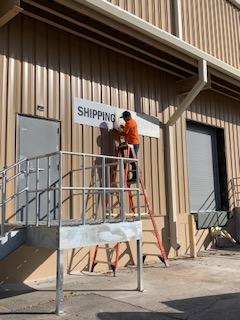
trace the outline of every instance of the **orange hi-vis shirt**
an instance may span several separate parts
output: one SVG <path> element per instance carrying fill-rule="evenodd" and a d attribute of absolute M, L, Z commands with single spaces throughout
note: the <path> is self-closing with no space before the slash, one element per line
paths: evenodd
<path fill-rule="evenodd" d="M 139 144 L 140 142 L 138 131 L 138 129 L 136 121 L 132 119 L 131 119 L 126 122 L 126 123 L 123 130 L 123 134 L 125 137 L 127 143 L 130 144 Z"/>

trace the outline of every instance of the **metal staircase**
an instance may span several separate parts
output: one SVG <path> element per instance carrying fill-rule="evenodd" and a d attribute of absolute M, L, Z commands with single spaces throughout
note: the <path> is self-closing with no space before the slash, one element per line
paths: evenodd
<path fill-rule="evenodd" d="M 126 242 L 132 240 L 137 240 L 138 274 L 138 290 L 143 291 L 142 274 L 142 227 L 140 219 L 140 208 L 136 208 L 136 215 L 132 217 L 124 213 L 129 212 L 127 194 L 130 191 L 139 197 L 140 191 L 138 187 L 129 187 L 124 185 L 124 167 L 134 159 L 61 151 L 21 160 L 0 171 L 0 219 L 1 227 L 0 244 L 1 260 L 24 243 L 33 246 L 49 248 L 57 250 L 56 310 L 57 315 L 62 313 L 63 291 L 63 250 L 86 246 L 93 246 L 97 244 L 106 244 L 116 242 Z M 119 210 L 119 215 L 111 215 L 106 207 L 106 197 L 118 193 L 120 201 Z M 109 175 L 113 167 L 117 169 L 119 183 L 113 187 L 109 183 Z"/>

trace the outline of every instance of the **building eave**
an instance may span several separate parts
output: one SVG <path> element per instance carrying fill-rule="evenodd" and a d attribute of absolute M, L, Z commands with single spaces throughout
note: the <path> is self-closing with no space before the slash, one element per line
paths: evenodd
<path fill-rule="evenodd" d="M 0 27 L 4 26 L 7 23 L 11 20 L 22 10 L 20 6 L 20 0 L 2 0 L 0 6 Z"/>
<path fill-rule="evenodd" d="M 172 48 L 178 52 L 197 60 L 206 60 L 208 65 L 210 68 L 230 77 L 240 82 L 240 71 L 236 68 L 199 49 L 173 35 L 149 23 L 126 11 L 117 6 L 110 3 L 106 1 L 100 0 L 75 0 L 71 1 L 67 0 L 54 0 L 57 2 L 68 7 L 74 8 L 76 11 L 79 5 L 79 9 L 81 11 L 82 5 L 86 6 L 107 17 L 119 22 L 124 25 L 139 32 L 144 35 L 161 43 Z"/>

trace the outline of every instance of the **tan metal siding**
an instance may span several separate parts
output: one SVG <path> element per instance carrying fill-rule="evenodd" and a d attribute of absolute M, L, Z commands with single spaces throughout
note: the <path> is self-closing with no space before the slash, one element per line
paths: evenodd
<path fill-rule="evenodd" d="M 106 0 L 109 2 L 120 7 L 121 8 L 129 12 L 150 23 L 168 32 L 173 33 L 174 24 L 173 17 L 173 0 Z"/>
<path fill-rule="evenodd" d="M 191 44 L 237 68 L 240 68 L 240 31 L 240 10 L 228 1 L 226 0 L 182 0 L 182 16 L 183 40 Z M 156 26 L 170 33 L 174 34 L 174 12 L 173 8 L 174 2 L 169 0 L 141 0 L 137 1 L 131 0 L 109 0 L 107 1 L 123 9 Z"/>
<path fill-rule="evenodd" d="M 15 160 L 15 112 L 47 116 L 57 119 L 62 119 L 62 149 L 69 150 L 91 152 L 112 152 L 112 148 L 103 143 L 100 130 L 92 127 L 82 127 L 72 122 L 72 100 L 76 96 L 121 107 L 144 112 L 159 117 L 160 121 L 167 121 L 169 114 L 173 112 L 175 103 L 174 81 L 172 77 L 125 57 L 65 33 L 60 34 L 53 28 L 25 17 L 18 17 L 5 28 L 1 29 L 2 47 L 9 32 L 9 49 L 2 48 L 1 65 L 3 72 L 1 91 L 1 105 L 3 109 L 1 121 L 1 164 L 9 164 Z M 236 107 L 231 109 L 226 101 L 232 106 L 237 103 L 227 98 L 221 99 L 217 93 L 203 93 L 194 103 L 192 107 L 187 113 L 187 118 L 211 125 L 225 127 L 229 151 L 232 155 L 229 165 L 230 176 L 237 176 L 239 172 L 238 161 L 234 154 L 239 154 L 239 145 L 237 137 L 239 130 L 237 123 Z M 162 134 L 159 140 L 146 137 L 142 138 L 141 158 L 148 190 L 151 197 L 156 214 L 166 214 L 165 190 L 164 175 L 163 143 Z M 188 211 L 187 182 L 187 172 L 181 169 L 186 166 L 186 158 L 184 142 L 185 138 L 185 122 L 183 118 L 176 126 L 177 141 L 176 146 L 177 161 L 176 165 L 178 186 L 178 200 L 179 212 L 183 213 Z M 7 123 L 4 119 L 6 112 L 4 107 L 6 99 L 8 104 L 8 110 Z M 45 105 L 44 113 L 35 110 L 37 105 Z M 6 161 L 3 146 L 7 146 Z M 7 135 L 7 145 L 3 144 Z M 6 91 L 8 82 L 8 93 Z"/>
<path fill-rule="evenodd" d="M 0 81 L 0 105 L 2 106 L 6 106 L 7 102 L 7 93 L 8 61 L 8 47 L 7 43 L 8 35 L 8 29 L 9 28 L 5 27 L 1 29 L 0 30 L 1 34 L 0 49 L 0 68 L 1 72 Z M 7 108 L 2 107 L 1 109 L 0 128 L 0 165 L 2 168 L 5 164 L 5 152 L 6 144 L 5 146 L 6 136 L 6 126 L 7 112 Z"/>
<path fill-rule="evenodd" d="M 105 48 L 96 45 L 63 32 L 59 32 L 54 28 L 25 16 L 19 16 L 6 26 L 0 30 L 2 49 L 0 59 L 3 72 L 1 91 L 1 107 L 3 116 L 1 123 L 1 165 L 7 165 L 15 161 L 15 128 L 16 113 L 21 113 L 52 118 L 58 120 L 62 120 L 62 149 L 82 152 L 97 153 L 113 153 L 112 139 L 100 129 L 74 124 L 72 118 L 72 103 L 75 96 L 104 103 L 123 108 L 127 108 L 156 116 L 161 112 L 162 107 L 161 102 L 165 90 L 160 91 L 156 89 L 163 80 L 158 71 Z M 156 215 L 166 214 L 164 171 L 158 167 L 158 156 L 163 166 L 163 153 L 162 138 L 158 139 L 142 137 L 141 160 L 144 170 L 145 178 L 150 197 L 153 202 L 153 208 Z M 37 110 L 37 105 L 44 106 L 44 111 Z M 6 98 L 7 100 L 7 123 L 3 120 L 6 115 Z M 108 142 L 103 141 L 103 133 Z M 64 171 L 71 166 L 69 162 Z"/>
<path fill-rule="evenodd" d="M 162 124 L 166 123 L 181 98 L 176 98 L 174 77 L 122 55 L 85 40 L 63 32 L 45 24 L 24 16 L 18 16 L 7 25 L 0 29 L 0 66 L 1 70 L 0 83 L 0 112 L 2 116 L 0 122 L 1 138 L 1 153 L 0 157 L 1 167 L 15 161 L 15 147 L 16 113 L 45 116 L 61 121 L 62 129 L 62 149 L 83 152 L 113 154 L 113 142 L 110 136 L 106 131 L 73 123 L 72 110 L 73 97 L 78 97 L 146 113 L 158 117 Z M 239 122 L 240 116 L 238 102 L 211 91 L 204 91 L 194 102 L 191 107 L 185 114 L 187 118 L 211 125 L 223 127 L 225 131 L 228 180 L 240 174 L 239 158 L 240 152 L 240 129 Z M 165 186 L 165 174 L 163 129 L 161 125 L 159 139 L 145 137 L 141 138 L 140 160 L 149 195 L 153 204 L 154 213 L 158 216 L 159 228 L 163 229 L 165 244 L 169 245 L 168 220 Z M 178 122 L 175 128 L 176 173 L 178 216 L 178 223 L 180 230 L 181 255 L 187 252 L 189 245 L 187 223 L 187 215 L 189 211 L 188 178 L 186 147 L 186 120 L 183 116 Z M 74 203 L 74 214 L 77 218 L 79 214 L 79 203 L 76 196 Z M 44 112 L 35 110 L 38 104 L 45 106 Z M 75 167 L 79 165 L 76 160 L 67 167 Z M 144 221 L 144 228 L 148 227 L 149 221 Z"/>
<path fill-rule="evenodd" d="M 240 23 L 240 10 L 238 9 L 228 1 L 224 0 L 182 0 L 183 33 L 183 39 L 193 45 L 207 52 L 216 57 L 237 68 L 240 67 L 239 51 L 240 49 L 240 35 L 239 31 Z"/>

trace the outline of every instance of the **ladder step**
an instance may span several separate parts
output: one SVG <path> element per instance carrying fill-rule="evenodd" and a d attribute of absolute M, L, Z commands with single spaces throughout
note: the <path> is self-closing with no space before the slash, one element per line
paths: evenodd
<path fill-rule="evenodd" d="M 100 250 L 104 250 L 102 249 L 106 250 L 113 251 L 115 250 L 115 247 L 109 248 L 111 247 L 106 247 L 98 246 L 99 251 Z M 99 261 L 99 260 L 98 259 L 98 261 Z"/>
<path fill-rule="evenodd" d="M 142 205 L 142 206 L 137 207 L 139 206 L 133 206 L 132 209 L 142 208 L 146 208 L 146 205 Z"/>
<path fill-rule="evenodd" d="M 155 242 L 147 241 L 143 241 L 143 244 L 148 245 L 154 245 L 158 247 L 158 244 Z"/>
<path fill-rule="evenodd" d="M 126 217 L 131 216 L 138 216 L 138 213 L 128 212 L 129 213 L 125 213 L 125 215 Z M 118 213 L 113 213 L 112 212 L 111 217 L 117 217 L 121 215 Z M 139 214 L 142 216 L 145 216 L 150 215 L 146 212 L 144 212 Z"/>
<path fill-rule="evenodd" d="M 154 256 L 159 257 L 159 254 L 143 253 L 143 256 Z"/>
<path fill-rule="evenodd" d="M 121 149 L 128 148 L 128 144 L 120 144 L 118 147 L 118 149 Z"/>
<path fill-rule="evenodd" d="M 157 243 L 153 242 L 145 242 L 142 244 L 154 244 L 160 249 L 160 254 L 151 254 L 149 255 L 156 256 L 164 263 L 167 268 L 168 264 L 168 258 L 165 251 L 162 241 L 161 236 L 158 231 L 158 230 L 151 207 L 147 192 L 144 183 L 144 178 L 141 170 L 139 170 L 138 179 L 139 184 L 140 192 L 129 192 L 129 203 L 133 204 L 132 197 L 144 196 L 144 202 L 141 197 L 141 204 L 143 203 L 145 205 L 136 206 L 136 200 L 130 210 L 141 208 L 145 208 L 148 212 L 126 212 L 124 215 L 126 221 L 135 221 L 134 217 L 139 217 L 140 215 L 144 219 L 150 218 L 152 222 L 153 230 L 144 230 L 152 233 L 156 237 Z M 117 149 L 116 156 L 121 157 L 130 157 L 132 155 L 131 161 L 132 163 L 136 162 L 136 155 L 133 146 L 125 143 L 121 143 Z M 114 209 L 119 203 L 114 201 L 112 205 L 108 203 L 109 208 L 107 209 L 108 223 L 115 223 L 121 221 L 121 215 L 118 211 L 117 213 L 113 212 Z M 112 167 L 112 172 L 110 176 L 110 186 L 114 188 L 119 185 L 119 181 L 117 181 L 117 174 L 120 170 L 117 165 Z M 119 258 L 119 242 L 116 247 L 116 254 L 115 263 L 110 265 L 115 276 Z M 129 164 L 129 168 L 127 165 L 124 171 L 125 174 L 132 173 L 130 176 L 125 176 L 125 179 L 129 177 L 134 177 L 137 170 L 133 166 Z M 92 265 L 92 272 L 97 262 L 96 258 L 97 256 L 97 247 L 96 247 Z M 129 179 L 127 182 L 129 189 L 131 184 L 137 184 L 137 181 Z M 109 192 L 110 196 L 111 197 L 119 194 L 119 192 L 115 191 L 113 192 Z M 143 262 L 144 260 L 149 254 L 144 254 L 143 257 Z M 108 250 L 112 250 L 112 248 L 108 248 L 104 247 Z M 102 246 L 101 249 L 104 249 Z"/>
<path fill-rule="evenodd" d="M 134 180 L 135 181 L 129 180 L 128 179 L 127 184 L 131 185 L 132 184 L 136 184 L 138 182 Z"/>

